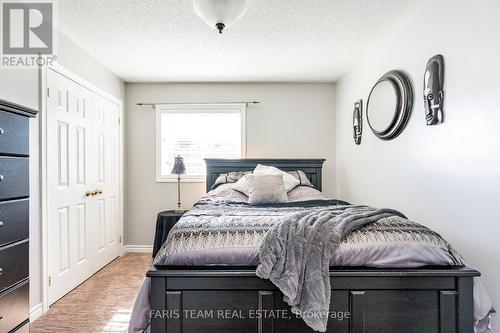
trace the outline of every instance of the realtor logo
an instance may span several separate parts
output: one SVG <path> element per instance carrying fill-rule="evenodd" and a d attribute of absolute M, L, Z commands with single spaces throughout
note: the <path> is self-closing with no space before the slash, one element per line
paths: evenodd
<path fill-rule="evenodd" d="M 2 50 L 0 68 L 18 69 L 31 68 L 53 64 L 57 57 L 55 53 L 55 0 L 29 0 L 27 1 L 1 0 L 1 12 L 0 16 L 2 20 L 0 26 L 2 30 L 1 34 L 2 40 L 1 44 Z"/>
<path fill-rule="evenodd" d="M 53 2 L 48 2 L 38 3 L 34 2 L 30 3 L 18 2 L 4 2 L 2 5 L 2 39 L 3 55 L 38 54 L 53 54 Z"/>

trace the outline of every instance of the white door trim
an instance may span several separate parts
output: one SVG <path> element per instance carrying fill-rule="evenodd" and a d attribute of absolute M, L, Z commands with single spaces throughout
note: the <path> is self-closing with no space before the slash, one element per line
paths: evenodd
<path fill-rule="evenodd" d="M 119 177 L 120 185 L 119 220 L 120 236 L 121 242 L 119 246 L 123 249 L 123 213 L 124 205 L 123 184 L 124 140 L 123 101 L 113 96 L 109 93 L 71 71 L 56 63 L 50 66 L 40 67 L 39 73 L 40 85 L 40 100 L 39 145 L 40 167 L 40 208 L 41 222 L 42 270 L 42 311 L 44 315 L 49 310 L 48 289 L 49 279 L 48 256 L 47 201 L 48 192 L 47 179 L 47 100 L 48 96 L 47 75 L 47 71 L 51 70 L 62 75 L 117 105 L 119 109 L 119 122 L 120 126 L 119 149 L 120 153 L 119 160 Z"/>

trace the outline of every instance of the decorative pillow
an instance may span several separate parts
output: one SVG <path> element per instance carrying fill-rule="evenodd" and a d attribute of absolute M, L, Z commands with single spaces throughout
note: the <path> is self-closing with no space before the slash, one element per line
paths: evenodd
<path fill-rule="evenodd" d="M 237 182 L 233 184 L 232 188 L 246 195 L 247 196 L 249 196 L 249 178 L 253 175 L 251 174 L 246 174 L 237 181 Z"/>
<path fill-rule="evenodd" d="M 307 177 L 307 175 L 301 170 L 296 170 L 287 172 L 299 180 L 299 185 L 302 186 L 314 187 L 311 183 Z"/>
<path fill-rule="evenodd" d="M 260 175 L 258 176 L 267 175 L 282 175 L 285 188 L 285 189 L 287 193 L 294 188 L 300 184 L 300 181 L 296 178 L 290 174 L 279 169 L 273 166 L 269 166 L 258 164 L 254 170 L 253 173 L 255 175 Z"/>
<path fill-rule="evenodd" d="M 249 191 L 249 204 L 254 205 L 272 203 L 281 203 L 288 202 L 288 198 L 283 179 L 282 175 L 251 175 L 248 177 Z"/>
<path fill-rule="evenodd" d="M 212 190 L 219 186 L 220 185 L 228 183 L 235 183 L 246 174 L 249 174 L 253 171 L 234 171 L 236 172 L 232 172 L 221 174 L 220 173 L 215 182 L 212 186 L 211 188 Z"/>

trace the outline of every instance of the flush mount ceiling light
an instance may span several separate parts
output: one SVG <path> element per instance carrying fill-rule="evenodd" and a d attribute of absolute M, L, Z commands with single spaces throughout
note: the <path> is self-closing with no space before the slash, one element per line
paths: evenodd
<path fill-rule="evenodd" d="M 246 0 L 193 0 L 193 7 L 197 15 L 201 18 L 210 26 L 216 29 L 222 34 L 223 29 L 231 26 L 244 15 L 246 8 Z"/>

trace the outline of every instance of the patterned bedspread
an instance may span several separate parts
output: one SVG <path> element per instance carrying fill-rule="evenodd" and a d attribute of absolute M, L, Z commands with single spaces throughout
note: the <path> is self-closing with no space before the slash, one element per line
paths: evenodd
<path fill-rule="evenodd" d="M 170 232 L 167 240 L 158 253 L 154 261 L 154 265 L 242 265 L 255 266 L 259 264 L 258 249 L 266 233 L 272 225 L 279 222 L 285 216 L 303 210 L 318 210 L 337 205 L 344 205 L 348 203 L 337 200 L 315 200 L 270 206 L 251 206 L 247 204 L 207 198 L 197 203 L 193 208 L 183 216 Z M 370 224 L 352 232 L 343 239 L 335 257 L 331 261 L 331 266 L 378 266 L 378 262 L 384 261 L 383 267 L 396 267 L 400 261 L 403 267 L 411 267 L 427 265 L 463 265 L 461 257 L 453 249 L 439 234 L 417 223 L 399 217 L 393 216 Z M 412 262 L 408 257 L 414 257 Z"/>

